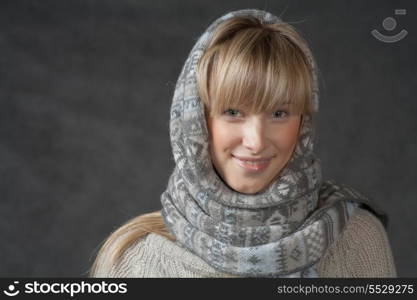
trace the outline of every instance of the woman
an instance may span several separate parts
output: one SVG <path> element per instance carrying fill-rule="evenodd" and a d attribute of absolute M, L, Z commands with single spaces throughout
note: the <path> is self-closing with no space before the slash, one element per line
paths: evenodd
<path fill-rule="evenodd" d="M 315 62 L 305 42 L 292 27 L 271 14 L 260 10 L 240 10 L 227 14 L 213 22 L 193 47 L 178 79 L 171 108 L 170 135 L 176 165 L 165 192 L 161 196 L 162 210 L 135 218 L 114 232 L 102 246 L 91 271 L 91 276 L 104 277 L 396 277 L 396 272 L 391 251 L 384 227 L 387 217 L 356 190 L 328 181 L 322 181 L 320 163 L 313 153 L 314 126 L 313 120 L 318 108 L 318 89 Z"/>

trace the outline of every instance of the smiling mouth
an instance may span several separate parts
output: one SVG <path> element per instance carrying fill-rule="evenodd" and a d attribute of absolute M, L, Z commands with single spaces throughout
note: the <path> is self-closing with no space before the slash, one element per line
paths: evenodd
<path fill-rule="evenodd" d="M 262 171 L 268 167 L 272 158 L 261 158 L 257 159 L 251 158 L 245 158 L 237 157 L 232 155 L 232 157 L 237 163 L 237 164 L 245 170 L 253 172 L 258 172 Z"/>

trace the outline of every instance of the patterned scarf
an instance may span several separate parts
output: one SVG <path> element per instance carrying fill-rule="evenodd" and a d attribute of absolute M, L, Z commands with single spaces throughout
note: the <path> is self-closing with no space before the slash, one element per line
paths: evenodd
<path fill-rule="evenodd" d="M 171 176 L 166 190 L 161 196 L 163 220 L 179 244 L 188 249 L 215 268 L 223 272 L 248 277 L 317 277 L 317 263 L 323 256 L 326 250 L 339 236 L 356 207 L 364 206 L 384 217 L 383 213 L 371 206 L 367 198 L 351 188 L 328 181 L 322 182 L 320 162 L 313 153 L 314 128 L 310 117 L 304 115 L 299 138 L 292 157 L 285 167 L 265 191 L 255 194 L 243 194 L 230 189 L 216 173 L 211 162 L 208 141 L 208 133 L 204 113 L 204 108 L 198 94 L 195 73 L 198 61 L 206 49 L 215 28 L 223 21 L 234 16 L 253 16 L 265 23 L 277 23 L 282 21 L 274 15 L 261 10 L 247 9 L 228 13 L 213 22 L 195 44 L 186 61 L 177 82 L 171 108 L 170 130 L 171 144 L 176 166 Z M 313 92 L 314 108 L 318 111 L 318 89 L 315 62 L 307 46 L 303 50 L 307 55 L 314 79 Z"/>

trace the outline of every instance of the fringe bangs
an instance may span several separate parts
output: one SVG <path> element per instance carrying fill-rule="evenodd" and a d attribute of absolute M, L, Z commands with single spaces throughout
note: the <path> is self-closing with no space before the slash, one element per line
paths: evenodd
<path fill-rule="evenodd" d="M 218 115 L 230 108 L 244 108 L 252 113 L 269 112 L 284 107 L 297 114 L 312 114 L 311 96 L 312 82 L 312 76 L 307 58 L 304 53 L 291 39 L 279 32 L 269 29 L 256 27 L 238 31 L 234 34 L 232 39 L 222 39 L 221 43 L 216 44 L 209 48 L 200 60 L 197 73 L 197 80 L 200 96 L 211 116 Z"/>

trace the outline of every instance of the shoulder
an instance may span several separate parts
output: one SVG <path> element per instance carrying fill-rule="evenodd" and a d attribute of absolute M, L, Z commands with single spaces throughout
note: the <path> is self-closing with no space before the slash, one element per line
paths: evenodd
<path fill-rule="evenodd" d="M 396 271 L 392 253 L 387 234 L 382 224 L 377 217 L 365 209 L 357 208 L 347 224 L 339 239 L 334 242 L 329 248 L 325 256 L 319 264 L 319 268 L 324 277 L 396 277 Z"/>
<path fill-rule="evenodd" d="M 111 261 L 106 251 L 97 262 L 97 267 L 93 277 L 126 278 L 190 278 L 213 277 L 227 277 L 227 275 L 221 273 L 214 269 L 193 253 L 166 237 L 156 233 L 150 232 L 131 243 L 129 247 L 125 249 L 116 262 L 112 264 L 107 262 Z"/>
<path fill-rule="evenodd" d="M 121 270 L 130 270 L 124 273 L 129 275 L 126 277 L 147 278 L 155 278 L 159 277 L 166 278 L 189 278 L 212 277 L 224 277 L 225 275 L 214 269 L 200 258 L 185 248 L 165 237 L 155 233 L 149 233 L 143 238 L 132 245 L 123 255 L 116 269 L 118 275 L 122 274 Z"/>
<path fill-rule="evenodd" d="M 162 273 L 163 269 L 161 267 L 167 259 L 165 253 L 169 252 L 173 242 L 166 238 L 157 234 L 149 232 L 134 241 L 126 248 L 116 260 L 112 260 L 109 255 L 111 251 L 105 252 L 100 257 L 97 262 L 97 266 L 94 277 L 125 278 L 135 278 L 158 277 L 163 277 L 156 275 Z M 115 243 L 119 243 L 123 241 L 116 240 Z M 120 239 L 124 240 L 121 236 Z"/>
<path fill-rule="evenodd" d="M 103 243 L 98 253 L 90 272 L 90 277 L 128 277 L 133 276 L 132 271 L 135 271 L 130 267 L 140 262 L 146 248 L 144 247 L 147 236 L 150 232 L 157 232 L 171 239 L 171 237 L 166 229 L 160 213 L 161 212 L 157 211 L 152 213 L 142 214 L 131 219 L 111 233 L 107 239 Z"/>
<path fill-rule="evenodd" d="M 143 246 L 146 236 L 144 236 L 131 243 L 122 253 L 117 259 L 113 257 L 114 252 L 110 246 L 102 251 L 102 253 L 97 257 L 95 269 L 92 277 L 111 278 L 120 278 L 133 277 L 132 271 L 135 269 L 131 267 L 136 265 L 141 262 L 141 257 L 144 249 Z M 112 242 L 116 244 L 123 242 L 123 237 L 121 236 Z"/>
<path fill-rule="evenodd" d="M 122 254 L 115 264 L 108 266 L 99 262 L 97 270 L 94 277 L 127 278 L 190 278 L 213 277 L 227 277 L 230 275 L 221 273 L 210 266 L 200 258 L 188 250 L 162 235 L 151 232 L 132 243 Z M 108 260 L 103 256 L 103 261 Z"/>

